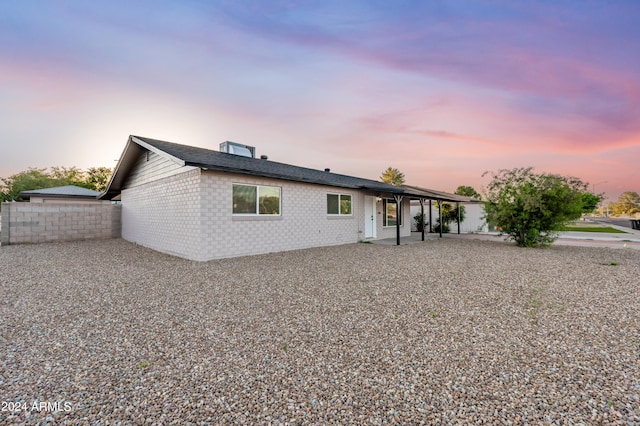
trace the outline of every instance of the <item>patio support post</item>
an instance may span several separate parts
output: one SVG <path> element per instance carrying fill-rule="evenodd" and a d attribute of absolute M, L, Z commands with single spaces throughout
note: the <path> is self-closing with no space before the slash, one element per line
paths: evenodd
<path fill-rule="evenodd" d="M 442 200 L 436 200 L 438 201 L 439 219 L 440 226 L 439 227 L 439 236 L 441 239 L 443 235 L 443 231 L 442 212 Z"/>
<path fill-rule="evenodd" d="M 421 233 L 422 241 L 425 241 L 425 233 L 424 214 L 424 200 L 425 199 L 421 198 L 419 200 L 421 208 L 421 222 L 422 220 Z"/>
<path fill-rule="evenodd" d="M 461 223 L 460 217 L 461 219 L 460 212 L 460 203 L 458 202 L 456 202 L 457 214 L 457 234 L 459 234 L 461 233 L 460 228 L 460 221 Z"/>
<path fill-rule="evenodd" d="M 433 200 L 429 199 L 429 232 L 432 233 L 433 233 L 433 229 L 432 225 L 433 221 L 432 218 L 432 201 Z"/>
<path fill-rule="evenodd" d="M 396 202 L 396 239 L 397 245 L 400 245 L 400 228 L 401 208 L 401 202 L 403 198 L 403 196 L 398 194 L 394 194 L 394 199 Z"/>

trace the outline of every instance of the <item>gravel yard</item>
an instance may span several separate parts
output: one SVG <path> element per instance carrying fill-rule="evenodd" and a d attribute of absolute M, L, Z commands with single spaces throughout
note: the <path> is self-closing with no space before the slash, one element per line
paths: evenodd
<path fill-rule="evenodd" d="M 522 249 L 503 242 L 445 238 L 406 246 L 356 244 L 199 263 L 171 257 L 118 239 L 98 241 L 0 247 L 0 348 L 2 356 L 0 367 L 0 423 L 113 424 L 437 424 L 460 423 L 515 424 L 640 424 L 640 254 L 639 250 L 557 246 L 546 249 Z"/>

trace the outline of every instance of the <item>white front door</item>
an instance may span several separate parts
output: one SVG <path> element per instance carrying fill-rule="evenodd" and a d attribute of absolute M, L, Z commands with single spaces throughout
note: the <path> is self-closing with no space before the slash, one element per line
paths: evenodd
<path fill-rule="evenodd" d="M 364 205 L 365 234 L 365 238 L 370 239 L 376 239 L 376 197 L 369 196 L 365 196 Z"/>

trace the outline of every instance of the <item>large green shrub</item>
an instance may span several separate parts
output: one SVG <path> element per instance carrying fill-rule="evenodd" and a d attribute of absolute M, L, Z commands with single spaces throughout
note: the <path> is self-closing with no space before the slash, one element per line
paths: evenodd
<path fill-rule="evenodd" d="M 485 206 L 486 220 L 502 228 L 501 233 L 507 235 L 521 247 L 546 246 L 552 244 L 567 223 L 580 217 L 583 210 L 583 196 L 588 186 L 578 179 L 551 174 L 536 174 L 529 168 L 518 168 L 510 170 L 500 170 L 493 178 L 487 189 L 487 202 Z"/>

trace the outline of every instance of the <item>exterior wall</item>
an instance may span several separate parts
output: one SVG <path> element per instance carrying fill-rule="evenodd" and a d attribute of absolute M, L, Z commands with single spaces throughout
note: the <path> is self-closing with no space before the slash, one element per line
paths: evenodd
<path fill-rule="evenodd" d="M 120 236 L 121 224 L 120 206 L 103 201 L 99 204 L 81 202 L 52 204 L 44 203 L 10 202 L 2 203 L 2 228 L 0 232 L 0 242 L 4 245 L 26 243 L 35 243 L 103 238 L 114 238 Z"/>
<path fill-rule="evenodd" d="M 344 189 L 236 174 L 213 172 L 203 172 L 201 183 L 202 248 L 195 260 L 203 260 L 265 253 L 357 242 L 362 238 L 364 225 L 363 194 L 355 190 Z M 275 186 L 281 187 L 281 215 L 276 217 L 262 216 L 233 216 L 232 211 L 232 187 L 233 183 Z M 352 216 L 327 216 L 327 193 L 335 193 L 352 195 Z"/>
<path fill-rule="evenodd" d="M 376 210 L 377 214 L 376 227 L 377 228 L 376 239 L 381 239 L 396 238 L 397 234 L 396 226 L 384 227 L 384 204 L 381 200 L 376 203 Z M 401 209 L 402 219 L 400 230 L 401 237 L 410 236 L 411 234 L 411 226 L 412 220 L 410 204 L 410 200 L 405 196 L 402 201 L 402 205 Z"/>
<path fill-rule="evenodd" d="M 487 225 L 484 219 L 484 209 L 482 203 L 461 203 L 461 205 L 465 207 L 465 218 L 460 225 L 460 232 L 465 233 L 484 232 L 488 231 Z M 411 221 L 413 230 L 417 230 L 413 217 L 421 212 L 419 202 L 413 201 L 411 207 Z M 432 210 L 431 215 L 435 226 L 438 216 L 438 209 L 435 202 L 432 202 Z M 424 212 L 427 222 L 429 219 L 429 208 L 428 201 L 426 201 L 424 207 Z M 450 233 L 457 233 L 457 223 L 453 221 L 450 225 Z"/>
<path fill-rule="evenodd" d="M 175 175 L 184 173 L 187 170 L 193 170 L 193 167 L 185 167 L 166 157 L 150 151 L 146 151 L 138 157 L 136 164 L 133 167 L 131 173 L 124 184 L 124 188 L 133 187 Z"/>
<path fill-rule="evenodd" d="M 105 201 L 96 199 L 89 198 L 67 197 L 50 197 L 36 196 L 32 196 L 28 199 L 30 203 L 46 203 L 50 204 L 71 203 L 96 204 L 101 204 Z"/>
<path fill-rule="evenodd" d="M 177 174 L 137 186 L 122 190 L 122 238 L 156 250 L 162 252 L 191 259 L 198 259 L 200 255 L 201 240 L 200 179 L 200 169 L 194 168 L 183 168 L 183 173 Z"/>
<path fill-rule="evenodd" d="M 191 168 L 183 168 L 183 172 L 139 185 L 126 188 L 122 192 L 122 238 L 165 253 L 200 261 L 306 248 L 351 243 L 364 239 L 364 206 L 365 194 L 360 191 L 238 174 L 208 171 Z M 281 216 L 244 216 L 232 215 L 233 183 L 256 185 L 276 186 L 281 188 Z M 328 193 L 352 195 L 352 215 L 338 216 L 326 215 Z M 396 227 L 383 227 L 383 204 L 380 200 L 376 205 L 376 238 L 393 238 L 396 234 Z M 410 216 L 409 199 L 403 201 L 403 224 L 401 228 L 401 236 L 410 236 Z"/>

